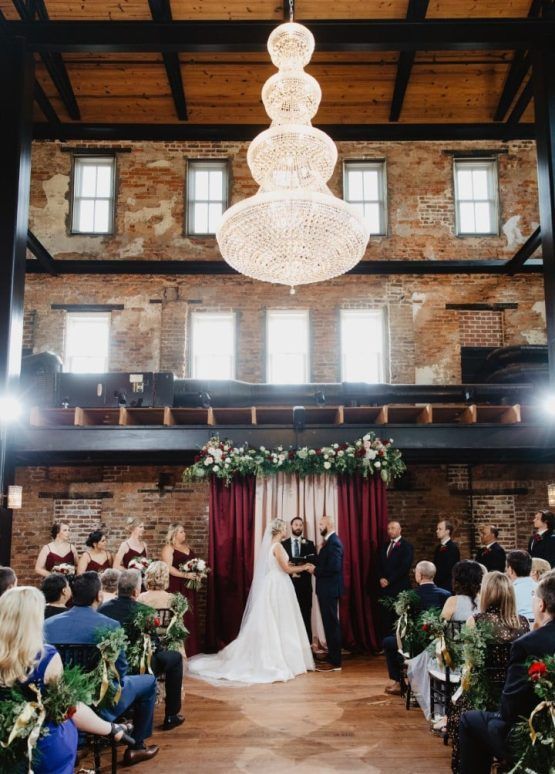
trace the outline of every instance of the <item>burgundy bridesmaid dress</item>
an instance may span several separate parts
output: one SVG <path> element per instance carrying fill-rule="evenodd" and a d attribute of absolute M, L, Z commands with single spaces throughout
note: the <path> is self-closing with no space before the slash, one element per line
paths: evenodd
<path fill-rule="evenodd" d="M 200 652 L 198 617 L 197 592 L 192 589 L 188 589 L 186 585 L 187 579 L 177 577 L 170 574 L 170 579 L 168 591 L 171 593 L 180 593 L 187 598 L 189 605 L 189 609 L 184 617 L 184 625 L 188 629 L 189 633 L 185 644 L 185 648 L 187 656 L 192 656 Z M 181 552 L 174 548 L 173 552 L 172 567 L 179 570 L 179 566 L 196 557 L 192 548 L 188 554 Z"/>

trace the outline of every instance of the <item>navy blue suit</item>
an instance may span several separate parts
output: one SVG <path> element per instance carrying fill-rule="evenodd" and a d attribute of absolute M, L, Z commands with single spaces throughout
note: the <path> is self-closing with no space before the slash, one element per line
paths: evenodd
<path fill-rule="evenodd" d="M 320 608 L 328 650 L 328 659 L 333 666 L 341 667 L 341 633 L 338 612 L 338 605 L 339 599 L 343 592 L 343 546 L 335 531 L 327 537 L 318 555 L 318 563 L 315 570 L 316 582 L 316 592 Z"/>
<path fill-rule="evenodd" d="M 118 704 L 113 707 L 100 710 L 99 715 L 109 721 L 113 721 L 132 705 L 134 710 L 134 737 L 137 743 L 141 743 L 152 734 L 153 718 L 156 694 L 156 681 L 154 675 L 139 675 L 127 676 L 128 664 L 124 651 L 121 652 L 115 664 L 120 676 L 122 685 L 122 693 Z M 75 606 L 65 612 L 48 619 L 44 625 L 45 639 L 50 644 L 95 644 L 97 640 L 98 629 L 121 629 L 119 622 L 99 613 L 91 607 Z"/>

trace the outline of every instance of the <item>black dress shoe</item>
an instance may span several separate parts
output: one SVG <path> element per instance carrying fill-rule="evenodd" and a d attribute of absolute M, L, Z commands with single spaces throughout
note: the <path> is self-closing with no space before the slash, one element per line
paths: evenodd
<path fill-rule="evenodd" d="M 135 765 L 144 761 L 149 760 L 156 756 L 159 751 L 159 747 L 156 745 L 152 745 L 147 747 L 137 748 L 128 747 L 124 754 L 124 765 L 128 766 Z"/>
<path fill-rule="evenodd" d="M 166 717 L 161 728 L 165 731 L 170 730 L 181 725 L 185 722 L 185 718 L 182 715 L 179 714 L 175 715 L 170 715 Z"/>

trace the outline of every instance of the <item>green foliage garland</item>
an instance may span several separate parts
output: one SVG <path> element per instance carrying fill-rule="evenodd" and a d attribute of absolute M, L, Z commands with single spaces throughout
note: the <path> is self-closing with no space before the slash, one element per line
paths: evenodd
<path fill-rule="evenodd" d="M 112 706 L 118 699 L 121 689 L 121 678 L 116 667 L 116 662 L 122 650 L 126 651 L 129 642 L 123 627 L 103 628 L 97 630 L 96 635 L 97 640 L 96 644 L 101 653 L 100 663 L 92 673 L 94 682 L 96 699 L 92 702 L 96 707 L 103 708 Z"/>
<path fill-rule="evenodd" d="M 184 643 L 189 633 L 183 622 L 183 617 L 189 609 L 189 604 L 187 599 L 180 593 L 174 593 L 170 606 L 173 616 L 166 630 L 160 636 L 162 646 L 167 650 L 172 650 L 182 652 L 184 648 Z"/>

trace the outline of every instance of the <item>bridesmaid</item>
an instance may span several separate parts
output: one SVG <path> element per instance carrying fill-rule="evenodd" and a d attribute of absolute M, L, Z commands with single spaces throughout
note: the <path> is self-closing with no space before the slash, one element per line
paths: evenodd
<path fill-rule="evenodd" d="M 121 543 L 114 560 L 113 565 L 114 569 L 127 569 L 130 562 L 133 558 L 143 556 L 148 557 L 147 546 L 143 539 L 144 532 L 145 528 L 142 520 L 138 518 L 129 517 L 126 523 L 129 536 L 127 540 Z"/>
<path fill-rule="evenodd" d="M 40 552 L 35 565 L 35 572 L 41 576 L 48 577 L 56 565 L 65 564 L 74 566 L 74 574 L 78 561 L 78 557 L 76 549 L 69 541 L 69 526 L 66 522 L 54 523 L 51 529 L 52 542 L 43 546 Z"/>
<path fill-rule="evenodd" d="M 113 561 L 112 555 L 107 549 L 107 538 L 105 533 L 101 530 L 94 530 L 89 536 L 85 544 L 90 550 L 83 553 L 79 560 L 77 573 L 81 574 L 87 571 L 95 571 L 99 574 L 104 570 L 112 567 Z"/>
<path fill-rule="evenodd" d="M 179 592 L 189 600 L 189 609 L 184 617 L 184 624 L 189 633 L 186 643 L 187 656 L 191 656 L 200 652 L 198 632 L 197 599 L 197 592 L 186 587 L 186 580 L 195 578 L 195 573 L 185 573 L 179 570 L 179 565 L 197 557 L 188 543 L 186 534 L 183 524 L 175 523 L 169 526 L 166 538 L 166 543 L 162 551 L 162 559 L 168 566 L 170 575 L 168 592 L 173 593 Z"/>

